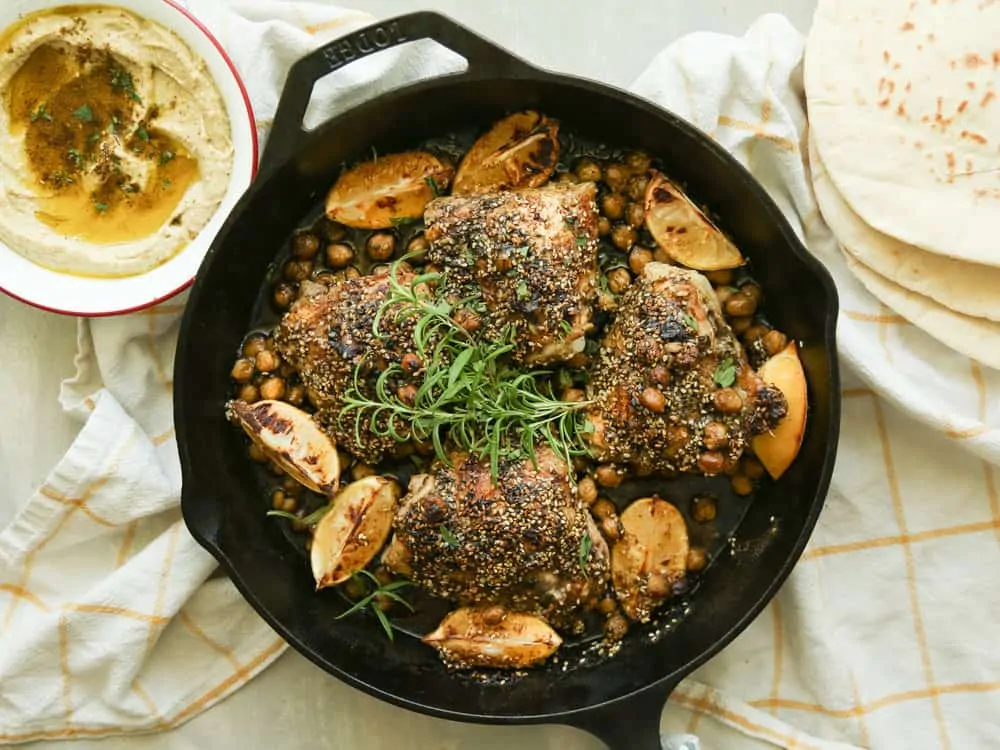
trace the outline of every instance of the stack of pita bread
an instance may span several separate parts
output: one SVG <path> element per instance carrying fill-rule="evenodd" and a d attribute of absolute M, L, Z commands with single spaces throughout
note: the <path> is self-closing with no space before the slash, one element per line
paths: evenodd
<path fill-rule="evenodd" d="M 839 241 L 849 269 L 874 297 L 942 343 L 991 367 L 1000 368 L 1000 0 L 820 0 L 806 48 L 804 77 L 809 121 L 809 151 L 814 189 L 821 213 Z"/>

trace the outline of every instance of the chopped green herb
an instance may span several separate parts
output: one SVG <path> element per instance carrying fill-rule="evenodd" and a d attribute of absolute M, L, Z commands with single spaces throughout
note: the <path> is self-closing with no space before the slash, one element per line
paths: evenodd
<path fill-rule="evenodd" d="M 516 295 L 519 300 L 525 300 L 529 299 L 531 295 L 526 282 L 522 279 L 523 280 L 518 281 L 516 288 Z"/>
<path fill-rule="evenodd" d="M 51 115 L 47 112 L 45 104 L 41 104 L 35 111 L 31 113 L 30 118 L 31 122 L 34 122 L 40 119 L 51 122 L 53 119 Z"/>
<path fill-rule="evenodd" d="M 173 160 L 175 156 L 174 152 L 168 150 L 161 153 L 159 163 L 161 166 L 166 164 Z"/>
<path fill-rule="evenodd" d="M 101 136 L 101 132 L 96 132 L 91 134 L 86 138 L 88 146 L 92 146 L 100 140 Z"/>
<path fill-rule="evenodd" d="M 586 246 L 588 242 L 588 238 L 585 236 L 576 236 L 576 242 L 578 247 L 582 247 Z"/>
<path fill-rule="evenodd" d="M 140 122 L 135 130 L 135 134 L 141 141 L 147 142 L 150 140 L 150 136 L 148 132 L 143 123 Z"/>
<path fill-rule="evenodd" d="M 94 201 L 94 208 L 100 213 L 104 213 L 109 209 L 109 205 L 107 203 L 96 201 Z"/>
<path fill-rule="evenodd" d="M 314 526 L 327 514 L 333 505 L 329 504 L 321 507 L 312 513 L 302 517 L 284 511 L 272 510 L 267 512 L 267 516 L 279 517 L 287 519 L 301 524 L 305 526 Z"/>
<path fill-rule="evenodd" d="M 461 546 L 461 542 L 458 538 L 446 525 L 442 524 L 439 528 L 439 530 L 442 540 L 448 548 L 455 548 Z"/>
<path fill-rule="evenodd" d="M 696 331 L 700 328 L 695 317 L 689 312 L 685 311 L 683 314 L 686 325 L 693 330 Z"/>
<path fill-rule="evenodd" d="M 417 219 L 410 217 L 391 217 L 391 224 L 395 227 L 405 225 L 412 222 L 416 221 Z"/>
<path fill-rule="evenodd" d="M 172 181 L 171 180 L 167 178 L 162 180 L 162 184 L 163 188 L 167 188 L 171 187 L 172 183 Z"/>
<path fill-rule="evenodd" d="M 51 181 L 59 187 L 74 183 L 75 179 L 63 170 L 59 169 L 54 171 L 50 176 Z"/>
<path fill-rule="evenodd" d="M 365 590 L 371 589 L 369 593 L 361 599 L 357 601 L 347 610 L 339 615 L 334 619 L 342 619 L 366 608 L 370 608 L 377 618 L 390 641 L 393 640 L 393 632 L 391 622 L 381 608 L 379 599 L 384 598 L 400 603 L 412 612 L 414 608 L 396 592 L 401 588 L 412 585 L 412 581 L 404 580 L 399 580 L 388 584 L 382 585 L 378 579 L 367 570 L 363 570 L 351 578 L 361 584 Z"/>
<path fill-rule="evenodd" d="M 68 149 L 67 156 L 76 169 L 82 169 L 84 158 L 82 152 L 74 148 Z"/>
<path fill-rule="evenodd" d="M 72 112 L 72 116 L 84 122 L 90 123 L 94 121 L 94 118 L 92 110 L 89 105 L 83 104 L 82 106 Z"/>
<path fill-rule="evenodd" d="M 565 334 L 570 334 L 573 330 L 572 324 L 565 320 L 561 320 L 560 323 L 560 330 Z"/>
<path fill-rule="evenodd" d="M 424 179 L 426 183 L 430 188 L 434 197 L 440 197 L 441 193 L 440 189 L 438 185 L 433 177 L 428 177 Z"/>
<path fill-rule="evenodd" d="M 727 388 L 734 384 L 736 379 L 736 365 L 732 358 L 727 357 L 719 364 L 714 374 L 714 380 L 720 387 Z"/>
<path fill-rule="evenodd" d="M 134 101 L 141 103 L 142 101 L 141 97 L 136 93 L 132 74 L 122 68 L 116 66 L 111 68 L 110 72 L 111 76 L 110 80 L 112 88 L 128 95 L 128 97 Z"/>
<path fill-rule="evenodd" d="M 593 542 L 589 532 L 585 531 L 580 543 L 579 554 L 579 561 L 581 569 L 586 573 L 587 569 Z"/>

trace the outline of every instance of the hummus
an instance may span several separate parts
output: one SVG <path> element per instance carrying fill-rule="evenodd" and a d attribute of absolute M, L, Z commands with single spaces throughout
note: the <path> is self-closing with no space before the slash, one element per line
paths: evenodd
<path fill-rule="evenodd" d="M 0 241 L 38 265 L 70 274 L 107 277 L 138 275 L 166 262 L 191 241 L 213 216 L 228 189 L 233 163 L 230 123 L 225 104 L 205 64 L 172 31 L 125 10 L 106 6 L 66 6 L 24 17 L 0 36 Z"/>

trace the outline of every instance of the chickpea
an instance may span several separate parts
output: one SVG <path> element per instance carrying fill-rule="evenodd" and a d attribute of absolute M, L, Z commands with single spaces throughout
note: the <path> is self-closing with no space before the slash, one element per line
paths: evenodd
<path fill-rule="evenodd" d="M 578 494 L 581 500 L 585 505 L 590 506 L 596 502 L 598 495 L 598 489 L 596 483 L 592 477 L 587 476 L 580 480 L 577 486 Z"/>
<path fill-rule="evenodd" d="M 603 464 L 598 466 L 595 472 L 595 479 L 597 483 L 603 487 L 610 488 L 614 488 L 620 486 L 623 480 L 623 476 L 621 472 L 613 466 L 609 464 Z"/>
<path fill-rule="evenodd" d="M 251 404 L 257 402 L 260 398 L 260 394 L 258 388 L 251 383 L 244 384 L 238 393 L 238 399 Z"/>
<path fill-rule="evenodd" d="M 641 202 L 645 202 L 645 196 L 649 182 L 648 176 L 644 174 L 638 174 L 629 179 L 625 191 L 628 197 L 634 201 Z"/>
<path fill-rule="evenodd" d="M 617 609 L 617 603 L 615 599 L 611 597 L 605 597 L 598 602 L 597 609 L 602 614 L 609 615 L 614 613 Z"/>
<path fill-rule="evenodd" d="M 737 335 L 742 335 L 753 325 L 753 318 L 748 316 L 746 317 L 736 317 L 731 319 L 730 326 L 733 332 Z"/>
<path fill-rule="evenodd" d="M 478 330 L 481 326 L 481 319 L 476 313 L 466 308 L 461 308 L 454 313 L 454 319 L 457 324 L 470 333 Z"/>
<path fill-rule="evenodd" d="M 361 277 L 361 272 L 357 267 L 351 266 L 343 271 L 345 279 L 356 279 Z"/>
<path fill-rule="evenodd" d="M 386 263 L 378 263 L 380 264 L 373 265 L 371 269 L 371 274 L 376 276 L 390 273 L 391 268 L 390 264 Z"/>
<path fill-rule="evenodd" d="M 734 414 L 740 412 L 743 407 L 743 401 L 738 391 L 732 388 L 724 388 L 715 392 L 713 399 L 716 410 L 725 414 Z"/>
<path fill-rule="evenodd" d="M 590 363 L 590 357 L 584 352 L 579 352 L 569 359 L 567 363 L 571 368 L 582 369 L 589 367 Z"/>
<path fill-rule="evenodd" d="M 268 373 L 273 372 L 279 369 L 282 363 L 279 355 L 268 349 L 266 349 L 259 352 L 255 358 L 255 365 L 257 370 L 262 373 Z"/>
<path fill-rule="evenodd" d="M 379 261 L 385 261 L 391 259 L 394 253 L 396 240 L 394 236 L 388 233 L 380 232 L 372 235 L 368 240 L 366 247 L 367 253 L 372 260 Z"/>
<path fill-rule="evenodd" d="M 636 228 L 642 226 L 645 220 L 645 210 L 642 204 L 637 202 L 632 202 L 626 207 L 625 216 L 625 220 L 631 227 Z"/>
<path fill-rule="evenodd" d="M 703 441 L 706 448 L 713 451 L 720 450 L 728 445 L 729 440 L 728 431 L 725 425 L 716 421 L 712 421 L 705 425 L 703 435 Z"/>
<path fill-rule="evenodd" d="M 612 226 L 611 222 L 607 217 L 602 215 L 598 219 L 598 230 L 599 236 L 604 237 L 609 235 L 612 230 Z"/>
<path fill-rule="evenodd" d="M 602 172 L 600 167 L 594 159 L 584 158 L 577 162 L 575 169 L 575 173 L 580 181 L 589 182 L 596 182 L 601 180 L 602 176 Z"/>
<path fill-rule="evenodd" d="M 407 255 L 410 256 L 410 261 L 415 264 L 420 264 L 424 262 L 430 247 L 429 242 L 422 233 L 412 238 L 407 245 Z"/>
<path fill-rule="evenodd" d="M 601 212 L 608 218 L 614 221 L 620 220 L 624 215 L 626 203 L 624 197 L 617 193 L 609 193 L 602 199 L 601 206 Z"/>
<path fill-rule="evenodd" d="M 482 617 L 484 624 L 492 626 L 498 625 L 503 621 L 506 616 L 506 611 L 502 606 L 494 605 L 487 608 L 483 613 Z"/>
<path fill-rule="evenodd" d="M 655 262 L 671 265 L 675 265 L 675 263 L 670 255 L 661 247 L 658 246 L 654 248 L 653 254 L 653 258 Z"/>
<path fill-rule="evenodd" d="M 632 281 L 631 275 L 627 269 L 621 267 L 610 270 L 607 274 L 607 281 L 609 290 L 615 294 L 622 294 L 630 285 Z"/>
<path fill-rule="evenodd" d="M 682 425 L 669 425 L 666 432 L 666 436 L 668 444 L 668 454 L 672 456 L 680 452 L 686 445 L 690 439 L 690 433 L 686 426 Z"/>
<path fill-rule="evenodd" d="M 737 291 L 734 287 L 728 286 L 720 286 L 715 289 L 715 293 L 720 306 L 724 308 L 726 301 Z"/>
<path fill-rule="evenodd" d="M 264 334 L 258 332 L 248 336 L 243 345 L 243 356 L 247 358 L 252 359 L 261 351 L 267 348 L 267 339 Z"/>
<path fill-rule="evenodd" d="M 638 235 L 635 229 L 625 224 L 619 224 L 612 229 L 611 236 L 611 240 L 615 247 L 627 253 L 633 246 L 638 239 Z"/>
<path fill-rule="evenodd" d="M 763 344 L 768 356 L 774 356 L 786 348 L 788 341 L 787 336 L 783 333 L 777 330 L 770 330 L 763 338 Z"/>
<path fill-rule="evenodd" d="M 714 451 L 707 451 L 699 456 L 698 464 L 701 471 L 706 475 L 717 475 L 723 472 L 725 467 L 725 460 L 721 453 Z"/>
<path fill-rule="evenodd" d="M 612 162 L 608 164 L 604 170 L 604 182 L 613 190 L 618 190 L 622 188 L 629 176 L 628 170 L 621 164 Z"/>
<path fill-rule="evenodd" d="M 733 284 L 734 274 L 732 269 L 724 269 L 705 272 L 705 275 L 714 286 L 729 286 Z"/>
<path fill-rule="evenodd" d="M 725 311 L 727 315 L 734 318 L 739 317 L 748 317 L 754 315 L 757 309 L 757 301 L 740 291 L 733 294 L 728 298 L 725 304 Z"/>
<path fill-rule="evenodd" d="M 275 461 L 271 461 L 267 467 L 270 473 L 274 475 L 279 477 L 284 476 L 285 472 L 282 466 Z"/>
<path fill-rule="evenodd" d="M 613 502 L 606 498 L 600 498 L 595 501 L 591 508 L 593 515 L 599 519 L 601 519 L 614 516 L 617 512 L 617 510 Z"/>
<path fill-rule="evenodd" d="M 238 383 L 244 383 L 248 382 L 252 379 L 255 372 L 254 364 L 250 359 L 242 358 L 236 361 L 231 371 L 231 378 Z"/>
<path fill-rule="evenodd" d="M 562 401 L 572 403 L 577 403 L 585 400 L 586 396 L 585 392 L 579 388 L 566 388 L 562 394 Z"/>
<path fill-rule="evenodd" d="M 373 467 L 366 463 L 359 462 L 351 468 L 351 474 L 352 480 L 357 481 L 376 474 L 376 470 Z"/>
<path fill-rule="evenodd" d="M 344 588 L 344 592 L 350 599 L 355 600 L 360 599 L 368 594 L 368 586 L 367 579 L 363 579 L 358 575 L 349 579 L 343 584 Z"/>
<path fill-rule="evenodd" d="M 296 286 L 287 282 L 281 282 L 275 285 L 272 296 L 274 307 L 279 311 L 283 311 L 289 308 L 292 303 L 297 299 L 298 294 L 298 290 Z"/>
<path fill-rule="evenodd" d="M 329 287 L 341 279 L 340 275 L 326 268 L 317 268 L 312 275 L 312 280 Z"/>
<path fill-rule="evenodd" d="M 647 264 L 653 260 L 653 253 L 648 249 L 637 246 L 632 249 L 629 255 L 629 266 L 632 272 L 637 276 L 642 274 Z"/>
<path fill-rule="evenodd" d="M 288 403 L 294 406 L 301 406 L 305 400 L 305 388 L 301 385 L 295 385 L 288 388 L 285 399 Z"/>
<path fill-rule="evenodd" d="M 716 501 L 713 497 L 706 495 L 700 495 L 692 498 L 691 514 L 692 519 L 697 523 L 708 523 L 716 519 L 717 513 L 717 505 Z"/>
<path fill-rule="evenodd" d="M 686 561 L 687 569 L 694 572 L 698 572 L 704 569 L 707 563 L 707 556 L 705 550 L 700 547 L 690 547 Z"/>
<path fill-rule="evenodd" d="M 320 246 L 320 238 L 311 232 L 300 232 L 293 237 L 292 244 L 292 254 L 297 258 L 307 260 L 312 260 L 318 253 Z"/>
<path fill-rule="evenodd" d="M 760 324 L 754 324 L 743 333 L 744 342 L 749 344 L 761 339 L 769 332 L 767 326 Z"/>
<path fill-rule="evenodd" d="M 633 172 L 637 173 L 647 171 L 651 165 L 651 159 L 649 155 L 641 151 L 633 151 L 626 155 L 624 161 L 626 167 Z"/>
<path fill-rule="evenodd" d="M 748 282 L 741 285 L 739 291 L 748 297 L 754 300 L 755 303 L 759 305 L 763 296 L 763 291 L 761 287 L 754 282 Z"/>
<path fill-rule="evenodd" d="M 265 400 L 280 400 L 285 396 L 286 390 L 286 382 L 280 377 L 273 376 L 265 379 L 259 388 L 261 398 Z"/>
<path fill-rule="evenodd" d="M 264 463 L 270 460 L 269 458 L 262 448 L 256 443 L 251 443 L 248 450 L 248 455 L 253 462 L 260 463 Z"/>
<path fill-rule="evenodd" d="M 605 623 L 604 629 L 606 638 L 611 641 L 621 641 L 626 635 L 629 628 L 628 620 L 622 614 L 614 614 L 609 617 Z"/>
<path fill-rule="evenodd" d="M 673 588 L 669 579 L 665 576 L 653 573 L 649 575 L 646 584 L 646 589 L 649 595 L 656 598 L 666 598 L 672 594 Z"/>
<path fill-rule="evenodd" d="M 659 414 L 664 412 L 666 405 L 666 401 L 663 393 L 657 388 L 651 386 L 643 389 L 639 397 L 639 401 L 644 407 L 653 412 Z"/>
<path fill-rule="evenodd" d="M 418 390 L 416 386 L 412 384 L 408 384 L 399 387 L 397 390 L 397 397 L 402 403 L 408 406 L 414 406 Z"/>
<path fill-rule="evenodd" d="M 741 462 L 742 470 L 750 479 L 755 480 L 762 478 L 765 472 L 764 468 L 760 461 L 754 457 L 750 456 L 744 456 Z"/>
<path fill-rule="evenodd" d="M 570 172 L 561 172 L 556 178 L 555 182 L 558 184 L 575 184 L 579 182 L 578 177 L 574 173 Z"/>
<path fill-rule="evenodd" d="M 292 477 L 286 477 L 282 483 L 282 489 L 286 494 L 297 498 L 301 493 L 303 488 L 301 484 Z"/>
<path fill-rule="evenodd" d="M 730 478 L 731 488 L 736 495 L 745 496 L 752 494 L 755 488 L 753 480 L 744 474 L 737 473 Z"/>
<path fill-rule="evenodd" d="M 283 275 L 288 281 L 299 282 L 309 278 L 313 269 L 313 265 L 311 261 L 305 260 L 293 260 L 286 261 L 283 268 Z"/>
<path fill-rule="evenodd" d="M 323 218 L 316 227 L 321 237 L 330 243 L 338 242 L 346 236 L 346 228 L 342 225 L 328 218 Z"/>
<path fill-rule="evenodd" d="M 286 497 L 286 494 L 282 490 L 278 489 L 273 492 L 271 497 L 272 503 L 272 508 L 276 510 L 283 510 Z"/>
<path fill-rule="evenodd" d="M 331 268 L 338 269 L 343 269 L 350 265 L 353 261 L 355 256 L 353 248 L 349 245 L 342 243 L 329 244 L 326 250 L 326 257 L 327 263 Z"/>
<path fill-rule="evenodd" d="M 617 516 L 608 516 L 600 520 L 600 531 L 607 540 L 613 542 L 618 540 L 620 536 L 620 530 Z"/>
<path fill-rule="evenodd" d="M 671 374 L 669 369 L 664 365 L 656 365 L 651 371 L 650 378 L 653 383 L 663 386 L 669 385 L 671 381 Z"/>
<path fill-rule="evenodd" d="M 401 357 L 401 367 L 406 374 L 411 375 L 417 374 L 423 367 L 423 362 L 420 356 L 414 353 L 410 352 Z"/>

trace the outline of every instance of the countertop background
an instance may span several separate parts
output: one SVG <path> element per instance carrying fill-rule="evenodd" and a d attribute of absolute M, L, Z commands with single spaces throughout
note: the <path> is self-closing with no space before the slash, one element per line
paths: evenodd
<path fill-rule="evenodd" d="M 321 748 L 377 750 L 453 750 L 474 747 L 491 750 L 516 746 L 521 750 L 599 750 L 601 743 L 575 730 L 561 727 L 485 727 L 458 724 L 419 716 L 380 702 L 328 677 L 295 652 L 288 652 L 267 671 L 223 703 L 169 734 L 72 743 L 75 750 L 184 750 L 188 748 L 222 748 L 299 750 Z M 500 0 L 494 3 L 483 0 L 345 0 L 339 4 L 386 17 L 417 9 L 434 9 L 443 12 L 538 65 L 627 87 L 662 48 L 685 33 L 704 29 L 741 35 L 752 20 L 766 12 L 783 12 L 800 31 L 807 32 L 816 0 Z M 57 401 L 59 382 L 73 373 L 76 320 L 38 311 L 0 294 L 0 527 L 8 522 L 69 446 L 79 427 L 62 413 Z M 29 745 L 34 749 L 59 747 L 66 744 L 46 742 Z"/>

